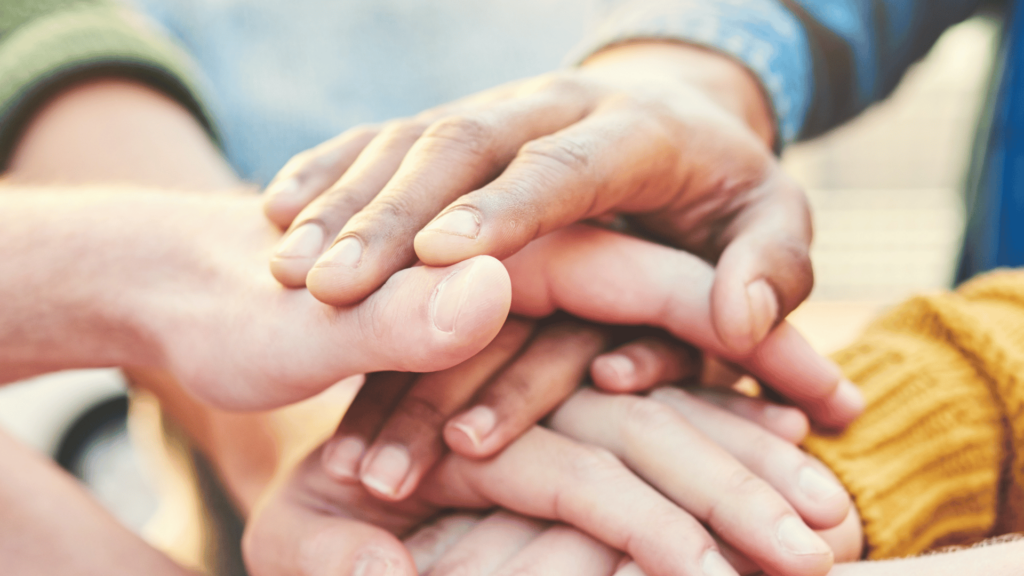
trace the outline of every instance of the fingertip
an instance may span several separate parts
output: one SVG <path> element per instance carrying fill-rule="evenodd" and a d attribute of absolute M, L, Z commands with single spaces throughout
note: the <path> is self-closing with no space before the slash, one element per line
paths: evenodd
<path fill-rule="evenodd" d="M 591 377 L 597 387 L 612 392 L 632 392 L 638 389 L 637 371 L 635 363 L 626 355 L 614 352 L 600 355 L 591 362 Z"/>
<path fill-rule="evenodd" d="M 810 430 L 810 423 L 808 417 L 801 411 L 795 408 L 768 403 L 763 406 L 762 414 L 764 418 L 763 422 L 766 428 L 781 438 L 795 445 L 800 444 L 806 437 Z"/>
<path fill-rule="evenodd" d="M 460 338 L 480 338 L 489 343 L 499 332 L 507 317 L 511 304 L 511 281 L 507 271 L 498 259 L 487 256 L 477 256 L 460 265 L 439 283 L 431 298 L 430 315 L 436 330 L 447 333 L 457 333 Z"/>
<path fill-rule="evenodd" d="M 293 177 L 287 177 L 270 183 L 264 192 L 263 201 L 263 211 L 267 218 L 282 229 L 287 229 L 304 206 L 299 190 L 299 182 Z"/>
<path fill-rule="evenodd" d="M 842 378 L 832 393 L 825 401 L 826 406 L 823 417 L 816 419 L 817 423 L 830 429 L 839 430 L 844 429 L 866 410 L 866 400 L 858 387 L 847 379 Z"/>
<path fill-rule="evenodd" d="M 494 410 L 488 406 L 478 405 L 467 411 L 450 419 L 446 424 L 443 433 L 445 441 L 452 450 L 458 454 L 470 458 L 486 458 L 497 452 L 502 446 L 491 446 L 488 441 L 497 426 L 497 416 Z"/>
<path fill-rule="evenodd" d="M 414 249 L 419 259 L 428 265 L 435 266 L 450 265 L 480 254 L 478 241 L 481 229 L 481 214 L 471 207 L 459 207 L 441 213 L 416 234 L 414 241 Z"/>
<path fill-rule="evenodd" d="M 349 482 L 358 481 L 360 464 L 366 452 L 366 444 L 364 440 L 355 436 L 334 437 L 325 445 L 321 455 L 321 465 L 324 470 L 332 479 L 342 482 Z"/>

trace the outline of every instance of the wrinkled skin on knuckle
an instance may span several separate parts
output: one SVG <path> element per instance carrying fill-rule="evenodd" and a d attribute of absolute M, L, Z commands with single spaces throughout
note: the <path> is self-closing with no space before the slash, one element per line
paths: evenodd
<path fill-rule="evenodd" d="M 422 139 L 426 141 L 435 141 L 437 146 L 444 152 L 456 151 L 462 154 L 479 157 L 489 158 L 493 155 L 493 151 L 497 128 L 493 122 L 487 118 L 487 114 L 479 113 L 448 116 L 434 123 L 424 132 Z"/>
<path fill-rule="evenodd" d="M 439 431 L 447 416 L 442 407 L 433 399 L 418 395 L 410 394 L 403 399 L 398 408 L 398 412 L 395 416 L 400 417 L 404 422 L 406 426 L 413 425 L 418 430 L 407 432 L 414 432 L 418 435 Z"/>
<path fill-rule="evenodd" d="M 621 425 L 622 432 L 629 445 L 644 445 L 648 437 L 671 434 L 678 434 L 682 421 L 678 413 L 668 406 L 659 402 L 642 397 L 630 396 L 622 396 L 619 400 L 623 405 L 623 413 Z"/>
<path fill-rule="evenodd" d="M 407 142 L 418 139 L 425 132 L 429 126 L 427 122 L 417 119 L 399 119 L 386 122 L 382 127 L 377 137 L 389 142 Z"/>
<path fill-rule="evenodd" d="M 564 169 L 574 173 L 584 171 L 589 167 L 593 153 L 594 142 L 576 140 L 560 135 L 548 135 L 528 142 L 519 149 L 519 157 L 525 161 L 541 166 L 549 166 L 558 169 Z"/>
<path fill-rule="evenodd" d="M 611 451 L 600 447 L 588 445 L 579 445 L 564 457 L 568 468 L 567 472 L 572 481 L 568 486 L 593 485 L 599 485 L 619 482 L 628 474 L 624 465 Z"/>
<path fill-rule="evenodd" d="M 736 516 L 736 510 L 764 510 L 773 508 L 779 497 L 775 491 L 766 481 L 742 467 L 730 472 L 722 483 L 721 488 L 716 499 L 712 501 L 706 515 L 706 522 L 718 531 L 729 532 L 739 520 Z"/>

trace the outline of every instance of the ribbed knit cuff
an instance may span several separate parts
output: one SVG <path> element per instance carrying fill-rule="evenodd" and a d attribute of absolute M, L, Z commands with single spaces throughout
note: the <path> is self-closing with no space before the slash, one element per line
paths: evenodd
<path fill-rule="evenodd" d="M 776 132 L 783 142 L 794 141 L 801 132 L 810 104 L 814 80 L 807 36 L 799 20 L 776 0 L 634 0 L 625 2 L 610 15 L 596 32 L 572 51 L 569 61 L 577 64 L 599 50 L 615 44 L 633 40 L 652 39 L 676 40 L 709 48 L 730 56 L 751 70 L 769 96 L 778 128 Z"/>
<path fill-rule="evenodd" d="M 994 533 L 999 519 L 1003 467 L 1009 461 L 1004 414 L 987 372 L 964 347 L 960 334 L 983 334 L 987 327 L 971 322 L 967 304 L 956 294 L 914 299 L 874 324 L 857 343 L 835 356 L 849 378 L 860 385 L 869 404 L 865 414 L 839 436 L 813 435 L 806 441 L 806 448 L 836 472 L 853 497 L 862 518 L 868 558 L 879 559 L 913 555 L 943 545 L 973 543 Z"/>
<path fill-rule="evenodd" d="M 0 170 L 5 167 L 21 130 L 37 106 L 59 89 L 84 78 L 108 75 L 126 77 L 149 84 L 175 98 L 191 111 L 217 140 L 213 124 L 201 103 L 192 80 L 193 74 L 188 56 L 157 34 L 129 12 L 113 6 L 85 4 L 77 7 L 62 9 L 40 16 L 18 27 L 0 40 L 0 126 Z"/>

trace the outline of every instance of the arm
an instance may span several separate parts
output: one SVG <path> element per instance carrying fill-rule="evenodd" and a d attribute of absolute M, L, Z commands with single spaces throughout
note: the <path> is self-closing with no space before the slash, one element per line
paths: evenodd
<path fill-rule="evenodd" d="M 966 18 L 980 4 L 980 0 L 946 0 L 938 3 L 927 0 L 844 0 L 824 2 L 817 0 L 622 0 L 597 33 L 580 45 L 575 56 L 578 61 L 606 46 L 639 39 L 657 39 L 681 41 L 729 55 L 755 74 L 767 95 L 776 120 L 781 142 L 812 137 L 841 123 L 890 93 L 909 66 L 926 53 L 944 29 Z"/>
<path fill-rule="evenodd" d="M 0 554 L 3 558 L 3 573 L 10 576 L 28 576 L 42 574 L 65 574 L 79 576 L 138 576 L 144 574 L 158 576 L 196 576 L 177 565 L 133 534 L 94 501 L 78 483 L 48 459 L 34 453 L 5 434 L 0 432 Z"/>
<path fill-rule="evenodd" d="M 878 321 L 854 344 L 835 356 L 847 375 L 861 386 L 869 403 L 864 416 L 840 436 L 812 435 L 805 446 L 833 469 L 854 496 L 863 517 L 868 559 L 882 559 L 915 554 L 948 544 L 969 545 L 990 536 L 1024 530 L 1020 513 L 1024 491 L 1020 463 L 1024 457 L 1024 391 L 1018 382 L 1024 347 L 1020 328 L 1024 323 L 1024 272 L 1004 271 L 977 278 L 953 293 L 914 298 Z"/>

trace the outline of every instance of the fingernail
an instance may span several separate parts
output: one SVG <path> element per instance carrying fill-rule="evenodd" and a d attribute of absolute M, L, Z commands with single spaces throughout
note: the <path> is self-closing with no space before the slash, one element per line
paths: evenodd
<path fill-rule="evenodd" d="M 424 230 L 444 233 L 473 239 L 477 238 L 480 231 L 480 218 L 478 214 L 468 209 L 463 208 L 459 209 L 455 209 L 442 215 L 427 225 Z"/>
<path fill-rule="evenodd" d="M 811 466 L 805 466 L 800 471 L 798 475 L 798 484 L 802 491 L 811 499 L 817 501 L 823 501 L 836 495 L 843 492 L 843 487 L 833 480 L 818 470 Z"/>
<path fill-rule="evenodd" d="M 265 194 L 269 197 L 274 197 L 274 198 L 291 196 L 297 193 L 299 188 L 298 181 L 294 178 L 289 177 L 273 183 L 265 189 Z"/>
<path fill-rule="evenodd" d="M 384 495 L 396 496 L 411 467 L 411 460 L 408 450 L 402 446 L 391 444 L 382 447 L 372 456 L 369 462 L 365 467 L 361 477 L 363 484 Z"/>
<path fill-rule="evenodd" d="M 448 276 L 436 287 L 431 300 L 431 316 L 434 326 L 442 332 L 451 333 L 455 331 L 458 317 L 464 303 L 471 291 L 475 263 L 471 263 L 453 272 Z"/>
<path fill-rule="evenodd" d="M 762 278 L 747 285 L 747 293 L 750 315 L 751 337 L 754 342 L 760 342 L 772 328 L 778 316 L 778 302 L 774 292 L 768 283 Z"/>
<path fill-rule="evenodd" d="M 479 405 L 474 407 L 468 411 L 452 419 L 449 423 L 451 426 L 459 430 L 469 437 L 474 446 L 479 447 L 487 436 L 492 432 L 496 425 L 497 421 L 495 412 L 490 408 L 486 406 Z"/>
<path fill-rule="evenodd" d="M 306 223 L 294 230 L 285 237 L 278 248 L 276 255 L 280 257 L 291 258 L 311 258 L 317 256 L 323 248 L 324 240 L 324 232 L 322 227 L 314 223 Z"/>
<path fill-rule="evenodd" d="M 709 550 L 704 556 L 702 560 L 701 567 L 705 576 L 737 576 L 737 572 L 732 567 L 718 551 L 714 550 Z"/>
<path fill-rule="evenodd" d="M 636 373 L 636 367 L 634 362 L 628 357 L 622 354 L 607 354 L 600 359 L 613 374 L 621 386 L 626 387 L 632 386 L 635 381 Z"/>
<path fill-rule="evenodd" d="M 352 574 L 355 576 L 388 576 L 392 574 L 392 563 L 375 555 L 368 555 L 360 557 L 356 562 Z"/>
<path fill-rule="evenodd" d="M 341 265 L 349 267 L 356 267 L 360 261 L 363 249 L 361 241 L 356 236 L 347 236 L 332 246 L 321 258 L 318 263 L 325 263 L 331 265 Z"/>
<path fill-rule="evenodd" d="M 834 393 L 834 398 L 838 404 L 842 406 L 851 413 L 856 414 L 860 414 L 866 409 L 866 401 L 859 387 L 847 379 L 842 379 Z"/>
<path fill-rule="evenodd" d="M 817 555 L 830 553 L 830 549 L 826 543 L 797 518 L 793 516 L 787 516 L 780 521 L 777 527 L 777 537 L 783 548 L 796 555 Z"/>
<path fill-rule="evenodd" d="M 347 436 L 334 441 L 325 451 L 322 461 L 325 470 L 332 476 L 339 479 L 355 480 L 359 478 L 358 469 L 366 449 L 365 442 L 360 438 L 352 436 Z"/>

